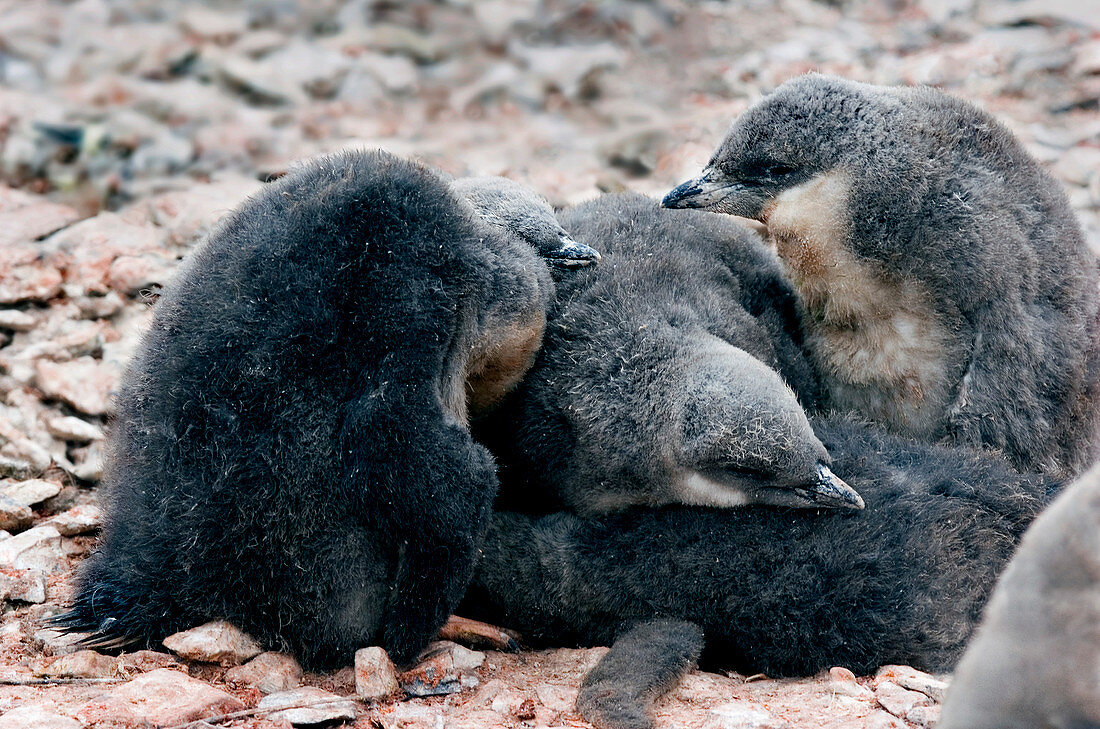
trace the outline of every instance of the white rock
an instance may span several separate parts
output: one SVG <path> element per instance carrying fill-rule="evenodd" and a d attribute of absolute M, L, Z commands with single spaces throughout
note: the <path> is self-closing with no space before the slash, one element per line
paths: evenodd
<path fill-rule="evenodd" d="M 19 569 L 39 569 L 48 573 L 60 570 L 64 566 L 66 559 L 62 549 L 61 536 L 57 529 L 51 526 L 40 526 L 28 530 L 0 543 L 0 567 L 7 567 Z"/>
<path fill-rule="evenodd" d="M 34 329 L 38 322 L 38 318 L 27 312 L 16 309 L 0 309 L 0 329 L 25 332 Z"/>
<path fill-rule="evenodd" d="M 86 356 L 67 362 L 51 362 L 47 360 L 40 360 L 35 363 L 35 382 L 47 397 L 63 401 L 81 412 L 91 415 L 102 415 L 108 412 L 110 405 L 110 397 L 121 376 L 121 369 L 112 363 L 98 360 Z"/>
<path fill-rule="evenodd" d="M 46 598 L 46 578 L 42 572 L 34 569 L 14 570 L 8 570 L 0 571 L 0 600 L 10 600 L 38 604 L 44 603 Z"/>
<path fill-rule="evenodd" d="M 884 681 L 877 686 L 875 692 L 875 698 L 882 707 L 895 716 L 903 718 L 916 706 L 927 705 L 932 703 L 931 699 L 922 693 L 905 689 L 892 681 Z"/>
<path fill-rule="evenodd" d="M 204 717 L 241 710 L 245 707 L 238 699 L 201 681 L 170 669 L 158 669 L 141 675 L 84 705 L 77 713 L 77 717 L 89 724 L 101 723 L 107 716 L 114 722 L 126 725 L 171 726 L 195 721 Z"/>
<path fill-rule="evenodd" d="M 61 678 L 111 678 L 119 675 L 120 658 L 104 655 L 92 650 L 85 649 L 61 656 L 52 661 L 42 669 L 36 671 L 36 675 Z"/>
<path fill-rule="evenodd" d="M 59 416 L 46 420 L 47 431 L 54 437 L 70 442 L 81 443 L 103 439 L 105 433 L 99 426 L 74 416 Z"/>
<path fill-rule="evenodd" d="M 297 661 L 290 655 L 274 652 L 265 652 L 241 666 L 235 667 L 226 672 L 225 679 L 229 683 L 253 686 L 266 695 L 295 688 L 300 685 L 303 672 Z"/>
<path fill-rule="evenodd" d="M 170 635 L 163 640 L 164 645 L 178 655 L 192 660 L 219 663 L 223 665 L 237 665 L 260 654 L 263 650 L 253 638 L 226 621 L 214 621 L 195 628 Z"/>
<path fill-rule="evenodd" d="M 782 729 L 790 725 L 785 720 L 776 716 L 761 706 L 754 706 L 744 702 L 732 702 L 713 707 L 707 714 L 715 720 L 714 726 L 723 729 Z"/>
<path fill-rule="evenodd" d="M 0 483 L 0 493 L 15 502 L 27 506 L 33 506 L 57 495 L 61 490 L 61 485 L 55 482 L 38 479 L 32 479 L 24 481 L 8 481 Z"/>
<path fill-rule="evenodd" d="M 359 698 L 365 701 L 375 701 L 389 696 L 397 692 L 399 688 L 396 670 L 386 651 L 380 647 L 369 647 L 356 651 L 355 656 L 355 674 L 356 692 Z"/>
<path fill-rule="evenodd" d="M 353 700 L 339 696 L 315 687 L 304 687 L 271 694 L 263 698 L 256 707 L 262 711 L 277 710 L 267 715 L 268 719 L 274 721 L 285 720 L 296 726 L 308 726 L 354 720 L 356 716 L 356 706 Z"/>
<path fill-rule="evenodd" d="M 64 536 L 68 537 L 91 533 L 100 527 L 102 520 L 102 511 L 97 505 L 90 503 L 77 505 L 46 520 L 43 524 L 53 526 Z"/>
<path fill-rule="evenodd" d="M 33 706 L 21 706 L 5 712 L 0 718 L 0 729 L 81 729 L 81 723 L 75 719 L 55 713 L 44 707 L 32 705 Z"/>
<path fill-rule="evenodd" d="M 870 700 L 874 698 L 873 692 L 868 688 L 859 684 L 853 672 L 843 667 L 834 667 L 829 670 L 830 678 L 829 688 L 836 694 L 864 700 Z"/>
<path fill-rule="evenodd" d="M 0 495 L 0 530 L 9 531 L 21 531 L 31 526 L 34 520 L 33 511 L 27 506 L 15 502 L 6 496 Z"/>

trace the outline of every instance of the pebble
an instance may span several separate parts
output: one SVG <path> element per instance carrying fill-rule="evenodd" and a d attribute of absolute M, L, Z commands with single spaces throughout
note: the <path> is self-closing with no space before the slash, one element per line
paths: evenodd
<path fill-rule="evenodd" d="M 12 481 L 0 482 L 0 491 L 4 496 L 18 504 L 31 507 L 57 495 L 61 490 L 61 484 L 41 479 L 31 479 L 24 481 Z"/>
<path fill-rule="evenodd" d="M 98 416 L 107 414 L 111 406 L 111 395 L 121 376 L 121 371 L 115 364 L 97 360 L 89 356 L 84 356 L 68 362 L 55 362 L 40 360 L 35 363 L 35 382 L 46 397 L 61 401 L 86 414 Z"/>
<path fill-rule="evenodd" d="M 17 532 L 29 528 L 34 520 L 34 513 L 29 507 L 18 503 L 5 496 L 0 495 L 0 530 L 11 532 Z"/>
<path fill-rule="evenodd" d="M 65 510 L 42 522 L 43 527 L 50 526 L 62 533 L 62 537 L 75 537 L 79 534 L 89 534 L 97 530 L 103 522 L 103 511 L 94 504 L 78 504 Z"/>
<path fill-rule="evenodd" d="M 49 661 L 39 669 L 35 670 L 35 675 L 58 678 L 112 678 L 118 676 L 121 662 L 119 658 L 104 655 L 92 650 L 85 649 L 61 656 Z"/>
<path fill-rule="evenodd" d="M 32 314 L 22 310 L 16 309 L 0 309 L 0 329 L 23 332 L 31 331 L 38 323 L 38 318 Z"/>
<path fill-rule="evenodd" d="M 785 729 L 790 725 L 787 721 L 775 715 L 761 706 L 752 705 L 745 702 L 732 702 L 719 705 L 710 709 L 708 715 L 712 720 L 712 726 L 722 729 Z"/>
<path fill-rule="evenodd" d="M 32 569 L 9 569 L 0 569 L 0 601 L 7 600 L 38 604 L 44 603 L 46 599 L 46 577 L 40 570 Z"/>
<path fill-rule="evenodd" d="M 58 416 L 46 420 L 46 429 L 52 436 L 69 442 L 80 443 L 86 443 L 92 441 L 104 439 L 104 432 L 99 426 L 74 416 Z"/>
<path fill-rule="evenodd" d="M 7 540 L 0 542 L 0 568 L 37 569 L 49 573 L 59 571 L 65 567 L 66 559 L 62 546 L 61 534 L 52 526 L 39 526 L 20 533 Z"/>
<path fill-rule="evenodd" d="M 923 693 L 937 702 L 942 702 L 949 686 L 948 682 L 927 673 L 908 666 L 898 665 L 890 665 L 880 668 L 875 677 L 874 682 L 876 686 L 881 682 L 889 680 L 894 682 L 906 689 Z"/>
<path fill-rule="evenodd" d="M 139 650 L 131 653 L 124 653 L 119 656 L 123 670 L 128 673 L 147 672 L 163 668 L 170 668 L 180 670 L 182 666 L 177 658 L 169 654 L 151 650 Z"/>
<path fill-rule="evenodd" d="M 906 718 L 908 714 L 914 707 L 931 704 L 931 698 L 919 692 L 906 689 L 891 681 L 883 681 L 875 688 L 875 697 L 879 704 L 890 713 L 900 718 Z"/>
<path fill-rule="evenodd" d="M 76 714 L 77 719 L 87 724 L 105 723 L 109 722 L 139 725 L 169 726 L 191 722 L 210 716 L 238 711 L 245 708 L 244 704 L 233 696 L 206 683 L 171 669 L 158 669 L 139 676 L 84 705 Z"/>
<path fill-rule="evenodd" d="M 235 667 L 226 672 L 225 679 L 228 683 L 255 687 L 266 695 L 295 688 L 300 685 L 303 673 L 299 663 L 291 656 L 283 653 L 271 652 L 264 652 L 243 665 Z"/>
<path fill-rule="evenodd" d="M 162 643 L 177 655 L 192 660 L 216 663 L 223 665 L 238 665 L 260 654 L 263 650 L 253 638 L 226 621 L 214 621 L 189 630 L 178 632 L 165 638 Z"/>
<path fill-rule="evenodd" d="M 81 729 L 81 723 L 75 719 L 55 713 L 48 709 L 32 705 L 30 706 L 21 706 L 11 709 L 0 716 L 0 729 Z"/>
<path fill-rule="evenodd" d="M 380 647 L 369 647 L 358 650 L 355 654 L 355 685 L 357 697 L 365 701 L 376 701 L 394 694 L 399 690 L 399 686 L 396 669 L 385 650 Z"/>
<path fill-rule="evenodd" d="M 472 672 L 484 663 L 485 657 L 484 653 L 467 649 L 449 641 L 439 641 L 428 645 L 417 666 L 397 676 L 402 690 L 411 697 L 420 697 L 451 694 L 478 685 L 478 679 Z"/>
<path fill-rule="evenodd" d="M 834 667 L 829 670 L 830 679 L 829 686 L 830 690 L 837 694 L 859 699 L 870 700 L 874 698 L 873 692 L 868 688 L 858 683 L 853 672 L 846 668 L 840 667 Z"/>
<path fill-rule="evenodd" d="M 272 721 L 287 721 L 296 726 L 314 726 L 354 720 L 356 716 L 356 706 L 353 700 L 339 696 L 315 687 L 302 687 L 296 689 L 269 694 L 258 703 L 257 708 L 262 711 L 273 711 L 266 717 Z"/>

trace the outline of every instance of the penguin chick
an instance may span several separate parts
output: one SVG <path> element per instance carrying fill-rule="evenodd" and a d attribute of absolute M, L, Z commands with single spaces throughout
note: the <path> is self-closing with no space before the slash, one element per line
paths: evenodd
<path fill-rule="evenodd" d="M 124 379 L 108 446 L 104 531 L 96 552 L 83 566 L 73 607 L 60 621 L 67 629 L 89 632 L 88 646 L 151 645 L 165 635 L 213 619 L 227 619 L 255 636 L 268 649 L 295 651 L 307 667 L 345 665 L 362 645 L 382 644 L 399 665 L 412 660 L 451 613 L 467 585 L 497 487 L 494 461 L 467 431 L 468 404 L 487 406 L 522 375 L 537 350 L 554 284 L 536 250 L 592 260 L 592 251 L 563 252 L 508 231 L 511 219 L 530 219 L 529 211 L 503 216 L 497 195 L 492 209 L 480 215 L 447 181 L 426 167 L 379 152 L 351 152 L 315 159 L 264 189 L 227 217 L 182 267 L 154 310 L 154 321 Z"/>
<path fill-rule="evenodd" d="M 838 417 L 811 421 L 833 457 L 835 470 L 863 496 L 867 507 L 861 511 L 794 510 L 759 506 L 728 510 L 681 506 L 631 510 L 590 520 L 565 512 L 539 516 L 509 512 L 495 513 L 471 586 L 461 607 L 463 614 L 521 631 L 532 645 L 608 645 L 625 627 L 657 619 L 694 622 L 706 635 L 706 664 L 777 677 L 810 675 L 839 664 L 861 673 L 895 662 L 935 671 L 950 670 L 962 652 L 994 582 L 1024 530 L 1060 484 L 1040 476 L 1018 474 L 1000 457 L 968 449 L 924 444 Z M 668 686 L 666 673 L 635 661 L 630 669 L 619 671 L 620 690 L 607 692 L 620 698 L 641 695 L 648 686 Z M 690 665 L 692 656 L 670 651 L 670 660 L 681 666 Z M 602 675 L 599 682 L 607 687 L 614 678 Z"/>
<path fill-rule="evenodd" d="M 931 441 L 942 439 L 1000 449 L 1019 467 L 1073 475 L 1089 464 L 1096 451 L 1100 388 L 1100 328 L 1096 263 L 1061 188 L 1002 125 L 974 106 L 927 87 L 885 88 L 815 74 L 789 80 L 737 119 L 699 178 L 682 184 L 665 196 L 666 207 L 695 207 L 764 221 L 800 297 L 809 348 L 822 374 L 829 406 L 874 420 L 896 432 Z"/>
<path fill-rule="evenodd" d="M 958 665 L 937 726 L 942 729 L 1036 729 L 1040 727 L 1075 727 L 1100 726 L 1100 689 L 1095 678 L 1100 659 L 1100 467 L 1094 467 L 1055 501 L 1025 533 L 1018 550 L 998 582 L 975 638 Z"/>
<path fill-rule="evenodd" d="M 562 213 L 563 227 L 602 250 L 602 265 L 562 279 L 537 364 L 508 403 L 478 431 L 517 487 L 501 495 L 501 507 L 544 508 L 565 506 L 585 515 L 601 514 L 635 505 L 694 504 L 724 507 L 755 503 L 802 507 L 862 508 L 861 498 L 829 469 L 830 457 L 812 430 L 798 398 L 776 370 L 787 374 L 812 401 L 817 386 L 800 348 L 793 299 L 773 255 L 743 225 L 699 212 L 663 210 L 655 201 L 636 195 L 611 195 Z M 535 503 L 545 493 L 557 497 L 548 504 Z"/>

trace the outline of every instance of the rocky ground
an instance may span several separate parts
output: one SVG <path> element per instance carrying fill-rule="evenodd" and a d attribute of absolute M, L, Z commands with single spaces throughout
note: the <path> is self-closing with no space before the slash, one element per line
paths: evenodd
<path fill-rule="evenodd" d="M 624 187 L 658 195 L 699 170 L 732 117 L 780 81 L 810 68 L 879 83 L 931 83 L 980 103 L 1012 128 L 1065 185 L 1094 247 L 1100 247 L 1100 13 L 1083 0 L 900 0 L 829 3 L 801 0 L 719 2 L 599 0 L 352 0 L 184 3 L 155 0 L 0 1 L 0 531 L 0 727 L 171 726 L 214 714 L 230 717 L 195 726 L 281 727 L 346 721 L 362 727 L 587 726 L 571 709 L 580 678 L 604 650 L 507 653 L 469 651 L 444 642 L 416 672 L 395 678 L 379 655 L 361 653 L 354 667 L 328 675 L 303 674 L 289 657 L 266 653 L 217 626 L 156 651 L 109 657 L 76 649 L 40 622 L 67 603 L 75 566 L 94 544 L 102 441 L 118 379 L 174 266 L 223 213 L 297 158 L 349 146 L 376 146 L 416 155 L 455 174 L 505 174 L 527 182 L 561 206 Z M 659 727 L 928 727 L 935 719 L 943 681 L 898 666 L 858 680 L 840 666 L 827 675 L 796 681 L 697 672 L 658 706 Z M 407 697 L 428 690 L 455 691 L 436 697 Z M 280 707 L 312 703 L 313 709 L 275 712 Z"/>

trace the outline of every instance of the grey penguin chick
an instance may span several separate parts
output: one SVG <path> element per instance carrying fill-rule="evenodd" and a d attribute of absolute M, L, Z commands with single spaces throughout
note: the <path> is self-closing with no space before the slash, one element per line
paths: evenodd
<path fill-rule="evenodd" d="M 763 220 L 800 298 L 809 348 L 821 372 L 829 407 L 856 413 L 907 436 L 1001 449 L 1018 467 L 1062 475 L 1080 473 L 1096 454 L 1100 387 L 1100 329 L 1097 266 L 1062 190 L 1003 125 L 977 107 L 928 87 L 881 87 L 811 74 L 784 83 L 736 120 L 699 178 L 680 185 L 663 199 L 667 207 L 691 207 Z"/>
<path fill-rule="evenodd" d="M 1100 688 L 1096 674 L 1100 661 L 1100 467 L 1094 467 L 1066 490 L 1029 528 L 1011 562 L 1000 578 L 975 637 L 958 666 L 944 704 L 938 729 L 1038 729 L 1046 727 L 1100 727 Z"/>
<path fill-rule="evenodd" d="M 529 196 L 522 194 L 510 209 L 499 186 L 470 205 L 447 180 L 423 165 L 378 151 L 342 153 L 309 161 L 241 205 L 190 255 L 154 309 L 153 322 L 125 376 L 109 438 L 104 531 L 95 553 L 83 564 L 73 606 L 57 621 L 69 630 L 88 632 L 88 646 L 151 645 L 168 634 L 214 619 L 226 619 L 255 636 L 266 649 L 294 651 L 305 666 L 345 665 L 362 645 L 382 645 L 399 665 L 411 661 L 438 630 L 466 590 L 498 485 L 493 458 L 468 432 L 470 412 L 488 406 L 521 377 L 539 347 L 553 285 L 546 260 L 560 260 L 563 243 L 577 263 L 594 260 L 596 252 L 560 238 L 560 226 L 549 213 L 538 226 L 530 224 Z"/>
<path fill-rule="evenodd" d="M 796 391 L 812 403 L 818 385 L 801 349 L 793 296 L 775 257 L 750 230 L 731 220 L 694 211 L 671 211 L 640 195 L 609 195 L 562 212 L 560 221 L 572 234 L 601 250 L 602 264 L 560 279 L 541 353 L 522 384 L 497 413 L 478 426 L 477 435 L 495 454 L 509 482 L 524 486 L 501 493 L 499 506 L 526 509 L 567 507 L 583 515 L 603 514 L 637 505 L 693 504 L 720 507 L 759 503 L 797 507 L 862 509 L 861 497 L 829 469 L 830 456 L 813 431 Z M 537 506 L 534 501 L 546 493 L 556 496 Z"/>

